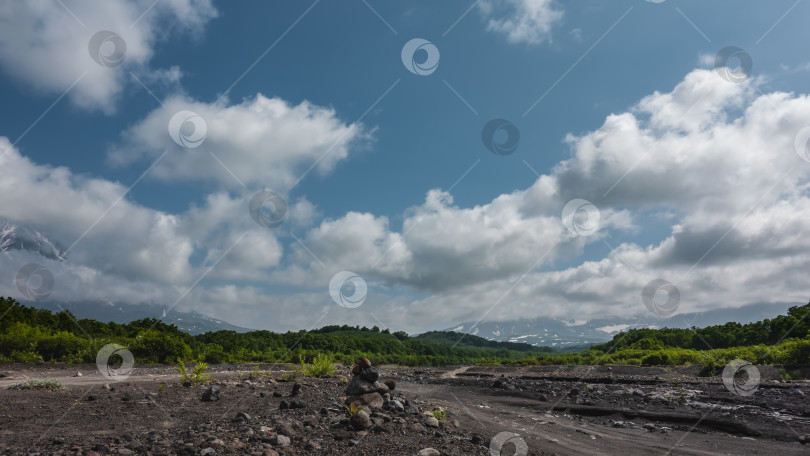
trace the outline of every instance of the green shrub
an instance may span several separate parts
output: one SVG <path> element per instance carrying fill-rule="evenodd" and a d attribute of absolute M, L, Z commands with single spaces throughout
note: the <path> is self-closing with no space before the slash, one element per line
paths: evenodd
<path fill-rule="evenodd" d="M 37 389 L 40 390 L 55 391 L 67 389 L 58 380 L 46 379 L 34 379 L 30 380 L 27 380 L 11 386 L 8 389 L 25 390 Z"/>
<path fill-rule="evenodd" d="M 641 359 L 641 364 L 646 366 L 655 365 L 667 365 L 670 363 L 670 359 L 667 353 L 662 350 L 660 350 L 647 355 Z"/>
<path fill-rule="evenodd" d="M 336 372 L 336 368 L 332 357 L 323 353 L 316 355 L 310 364 L 301 359 L 301 363 L 298 369 L 303 376 L 333 376 Z"/>
<path fill-rule="evenodd" d="M 74 356 L 85 351 L 89 347 L 89 342 L 85 339 L 80 338 L 68 332 L 63 331 L 51 336 L 46 337 L 36 342 L 36 350 L 44 360 L 65 361 Z"/>
<path fill-rule="evenodd" d="M 150 330 L 139 335 L 134 341 L 130 348 L 130 350 L 138 363 L 143 364 L 160 363 L 158 364 L 171 364 L 174 360 L 181 359 L 188 359 L 191 355 L 191 349 L 182 340 L 175 336 L 168 334 L 162 334 L 155 330 Z"/>
<path fill-rule="evenodd" d="M 181 382 L 184 383 L 189 382 L 193 385 L 203 382 L 211 378 L 210 374 L 207 373 L 208 365 L 200 360 L 197 360 L 192 370 L 188 371 L 186 364 L 190 364 L 190 361 L 184 361 L 178 358 L 178 364 L 175 369 L 181 376 Z"/>

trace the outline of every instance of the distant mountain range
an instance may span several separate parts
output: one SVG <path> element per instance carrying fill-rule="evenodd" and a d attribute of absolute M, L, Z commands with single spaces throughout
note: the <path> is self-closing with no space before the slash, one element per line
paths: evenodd
<path fill-rule="evenodd" d="M 682 314 L 663 319 L 652 315 L 633 318 L 602 318 L 590 320 L 564 320 L 549 318 L 526 319 L 510 321 L 488 321 L 479 323 L 465 322 L 445 330 L 475 335 L 494 341 L 521 342 L 537 346 L 545 346 L 560 347 L 601 343 L 611 340 L 614 335 L 626 329 L 645 328 L 653 329 L 666 327 L 675 328 L 701 327 L 722 324 L 732 321 L 743 323 L 749 323 L 784 314 L 789 307 L 804 304 L 798 303 L 753 304 L 733 309 L 718 309 L 700 313 Z"/>
<path fill-rule="evenodd" d="M 194 335 L 212 331 L 225 330 L 230 330 L 238 332 L 246 332 L 252 330 L 233 325 L 229 323 L 206 316 L 197 312 L 184 312 L 175 310 L 165 313 L 166 307 L 154 304 L 117 304 L 102 302 L 82 302 L 60 303 L 49 301 L 33 301 L 24 304 L 57 312 L 68 309 L 78 319 L 86 318 L 104 322 L 126 323 L 145 318 L 156 318 L 167 324 L 174 324 L 181 330 Z"/>
<path fill-rule="evenodd" d="M 4 220 L 0 220 L 0 253 L 6 252 L 10 250 L 22 250 L 35 253 L 45 258 L 61 261 L 65 259 L 66 249 L 57 241 L 51 239 L 42 232 L 31 226 L 13 223 Z"/>

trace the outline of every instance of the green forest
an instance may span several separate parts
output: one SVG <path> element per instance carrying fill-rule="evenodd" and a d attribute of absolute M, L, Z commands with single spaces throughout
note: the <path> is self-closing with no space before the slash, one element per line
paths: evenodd
<path fill-rule="evenodd" d="M 547 365 L 564 364 L 607 365 L 611 364 L 640 365 L 701 365 L 701 375 L 714 375 L 720 372 L 727 363 L 737 358 L 744 359 L 753 364 L 781 366 L 787 370 L 798 366 L 810 364 L 810 303 L 802 306 L 794 306 L 788 309 L 787 315 L 780 315 L 774 318 L 746 324 L 734 322 L 701 328 L 677 329 L 670 328 L 656 329 L 634 329 L 616 334 L 611 342 L 595 345 L 581 353 L 552 356 L 548 355 L 530 359 L 519 360 L 518 363 Z"/>
<path fill-rule="evenodd" d="M 109 343 L 118 343 L 131 351 L 137 364 L 175 364 L 180 360 L 198 359 L 210 364 L 269 362 L 310 362 L 320 354 L 327 354 L 336 362 L 351 364 L 364 356 L 376 364 L 396 364 L 410 366 L 432 366 L 466 364 L 512 364 L 539 365 L 569 364 L 700 365 L 704 375 L 714 375 L 729 361 L 739 357 L 755 364 L 772 364 L 787 368 L 810 363 L 810 304 L 791 307 L 786 315 L 747 324 L 734 323 L 691 329 L 635 329 L 617 334 L 610 342 L 593 346 L 577 354 L 550 347 L 538 347 L 519 343 L 490 341 L 480 337 L 450 332 L 429 332 L 413 337 L 402 331 L 394 332 L 376 327 L 328 326 L 316 330 L 279 333 L 264 331 L 237 332 L 220 331 L 191 335 L 156 319 L 143 319 L 124 324 L 83 319 L 77 320 L 68 310 L 56 313 L 22 305 L 13 299 L 0 297 L 0 363 L 33 362 L 93 363 L 100 348 Z"/>
<path fill-rule="evenodd" d="M 507 360 L 515 361 L 534 355 L 553 353 L 555 349 L 519 344 L 492 342 L 476 336 L 466 336 L 456 333 L 431 333 L 413 338 L 404 332 L 394 332 L 376 327 L 327 326 L 316 330 L 280 333 L 265 331 L 236 332 L 223 330 L 196 335 L 189 334 L 155 319 L 142 319 L 125 324 L 105 323 L 88 319 L 76 319 L 69 311 L 53 312 L 22 305 L 11 298 L 0 298 L 0 346 L 0 363 L 50 361 L 76 363 L 93 363 L 100 348 L 109 343 L 118 343 L 132 352 L 137 364 L 174 364 L 179 360 L 198 359 L 210 364 L 268 362 L 310 362 L 320 353 L 329 354 L 334 361 L 352 365 L 359 358 L 368 358 L 376 364 L 397 364 L 411 366 L 434 366 L 460 364 L 495 363 Z"/>

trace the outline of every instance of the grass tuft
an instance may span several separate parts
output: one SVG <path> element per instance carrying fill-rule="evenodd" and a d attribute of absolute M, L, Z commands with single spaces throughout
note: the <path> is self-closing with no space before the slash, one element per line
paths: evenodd
<path fill-rule="evenodd" d="M 30 380 L 27 380 L 11 386 L 8 389 L 25 390 L 38 390 L 57 391 L 66 389 L 62 383 L 57 380 L 43 379 L 34 379 Z"/>

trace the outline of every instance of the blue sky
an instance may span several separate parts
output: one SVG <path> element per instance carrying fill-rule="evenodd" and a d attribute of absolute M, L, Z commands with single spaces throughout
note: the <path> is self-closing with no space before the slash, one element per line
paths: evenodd
<path fill-rule="evenodd" d="M 644 285 L 657 278 L 672 282 L 680 291 L 679 311 L 697 311 L 756 302 L 787 302 L 807 299 L 799 271 L 810 261 L 805 248 L 808 163 L 794 147 L 810 120 L 810 58 L 803 48 L 810 34 L 802 22 L 810 7 L 802 2 L 687 2 L 518 0 L 465 2 L 216 2 L 205 0 L 111 2 L 100 9 L 81 1 L 14 3 L 0 8 L 0 136 L 4 137 L 0 219 L 40 231 L 67 251 L 64 261 L 47 259 L 30 250 L 8 250 L 0 260 L 0 293 L 27 299 L 14 280 L 25 263 L 42 264 L 55 278 L 49 300 L 100 300 L 131 305 L 147 302 L 200 311 L 250 328 L 293 329 L 344 321 L 416 330 L 445 328 L 462 321 L 519 319 L 545 315 L 563 318 L 634 316 L 647 311 L 641 296 Z M 516 151 L 508 156 L 491 153 L 482 143 L 482 127 L 496 117 L 512 122 L 521 136 Z M 253 194 L 273 190 L 290 208 L 280 227 L 255 224 L 247 208 Z M 168 120 L 179 111 L 195 112 L 208 130 L 199 148 L 184 148 L 171 140 Z M 413 38 L 427 40 L 439 50 L 438 67 L 429 75 L 412 74 L 402 63 L 402 47 Z M 105 29 L 126 42 L 123 64 L 107 67 L 90 58 L 90 38 Z M 340 305 L 329 294 L 330 278 L 350 270 L 369 287 L 359 307 Z M 730 45 L 750 56 L 753 68 L 735 83 L 722 78 L 714 57 Z M 578 198 L 598 209 L 594 233 L 565 229 L 564 206 Z"/>

